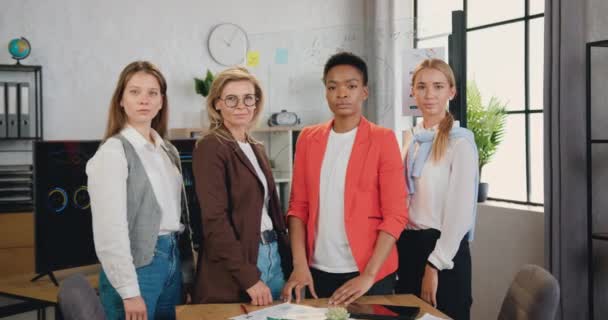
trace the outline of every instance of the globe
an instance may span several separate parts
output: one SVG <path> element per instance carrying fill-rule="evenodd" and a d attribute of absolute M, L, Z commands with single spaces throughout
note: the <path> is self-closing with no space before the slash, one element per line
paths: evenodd
<path fill-rule="evenodd" d="M 8 46 L 9 52 L 12 56 L 12 57 L 18 61 L 24 59 L 29 56 L 31 51 L 31 47 L 29 42 L 26 38 L 23 37 L 19 38 L 15 38 L 10 41 Z"/>

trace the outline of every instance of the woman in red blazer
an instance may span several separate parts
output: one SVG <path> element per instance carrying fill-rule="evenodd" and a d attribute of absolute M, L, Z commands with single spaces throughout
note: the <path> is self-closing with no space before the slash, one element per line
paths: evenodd
<path fill-rule="evenodd" d="M 306 286 L 314 297 L 330 297 L 330 303 L 340 304 L 349 303 L 364 294 L 389 294 L 393 292 L 398 261 L 395 243 L 407 223 L 406 186 L 402 178 L 403 166 L 397 141 L 392 131 L 369 122 L 362 115 L 362 105 L 368 95 L 366 65 L 362 59 L 350 53 L 338 53 L 330 58 L 326 64 L 323 78 L 326 88 L 326 97 L 334 117 L 330 122 L 305 128 L 299 136 L 297 142 L 288 219 L 294 269 L 283 290 L 283 297 L 290 301 L 293 290 L 299 302 L 301 289 Z"/>

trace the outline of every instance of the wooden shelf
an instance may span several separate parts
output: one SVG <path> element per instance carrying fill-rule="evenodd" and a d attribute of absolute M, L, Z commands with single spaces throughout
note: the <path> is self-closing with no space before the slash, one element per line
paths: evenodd
<path fill-rule="evenodd" d="M 169 130 L 169 139 L 185 139 L 198 138 L 208 130 L 204 128 L 174 128 Z M 251 132 L 256 133 L 263 133 L 282 132 L 297 131 L 302 129 L 302 126 L 295 126 L 291 127 L 283 126 L 278 126 L 276 127 L 264 127 L 256 128 Z"/>
<path fill-rule="evenodd" d="M 608 232 L 595 232 L 597 233 L 592 233 L 592 239 L 597 240 L 601 240 L 608 241 Z"/>
<path fill-rule="evenodd" d="M 279 132 L 296 131 L 301 130 L 304 128 L 301 126 L 296 126 L 290 127 L 282 126 L 278 126 L 276 127 L 266 127 L 256 128 L 252 131 L 255 132 Z"/>

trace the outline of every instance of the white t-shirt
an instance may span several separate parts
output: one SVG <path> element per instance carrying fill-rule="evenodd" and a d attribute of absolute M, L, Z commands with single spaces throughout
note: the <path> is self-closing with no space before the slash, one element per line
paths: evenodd
<path fill-rule="evenodd" d="M 320 270 L 331 273 L 346 273 L 359 271 L 356 263 L 353 257 L 349 242 L 346 234 L 344 216 L 344 198 L 346 173 L 357 130 L 356 128 L 346 133 L 337 133 L 332 129 L 329 135 L 327 146 L 322 163 L 320 183 L 319 206 L 319 213 L 315 246 L 311 266 Z"/>
<path fill-rule="evenodd" d="M 238 142 L 241 149 L 245 154 L 249 160 L 252 164 L 257 174 L 263 185 L 264 189 L 264 203 L 262 211 L 261 231 L 272 230 L 273 226 L 272 221 L 268 213 L 268 186 L 266 178 L 260 166 L 256 156 L 250 144 L 248 143 Z"/>

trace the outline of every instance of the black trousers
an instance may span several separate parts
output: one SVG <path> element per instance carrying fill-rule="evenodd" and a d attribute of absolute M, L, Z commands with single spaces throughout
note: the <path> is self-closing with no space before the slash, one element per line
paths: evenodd
<path fill-rule="evenodd" d="M 318 269 L 310 268 L 311 273 L 314 283 L 315 290 L 319 298 L 328 298 L 340 287 L 345 283 L 359 275 L 359 272 L 345 273 L 330 273 L 319 270 Z M 375 283 L 365 295 L 382 295 L 393 294 L 394 291 L 396 274 L 393 273 Z M 312 295 L 307 291 L 307 296 L 312 298 Z"/>
<path fill-rule="evenodd" d="M 468 240 L 466 235 L 461 242 L 456 255 L 453 260 L 454 264 L 453 269 L 438 271 L 437 305 L 438 309 L 455 320 L 470 320 L 470 310 L 472 303 L 471 272 L 471 258 Z M 433 229 L 426 230 L 407 230 L 402 233 L 397 243 L 399 258 L 398 278 L 395 290 L 397 294 L 414 294 L 420 297 L 422 280 L 429 255 L 431 254 L 440 235 L 440 231 Z"/>

